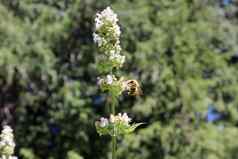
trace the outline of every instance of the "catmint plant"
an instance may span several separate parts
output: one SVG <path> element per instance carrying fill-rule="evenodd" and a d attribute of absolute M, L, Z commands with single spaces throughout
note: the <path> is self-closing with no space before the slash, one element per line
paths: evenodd
<path fill-rule="evenodd" d="M 16 156 L 12 156 L 14 153 L 15 145 L 13 131 L 11 127 L 7 125 L 6 124 L 3 128 L 3 129 L 0 135 L 0 157 L 1 155 L 0 159 L 17 159 L 17 157 Z"/>
<path fill-rule="evenodd" d="M 118 113 L 117 115 L 115 109 L 118 104 L 118 98 L 124 91 L 129 95 L 137 96 L 141 94 L 141 90 L 139 84 L 136 80 L 127 80 L 123 77 L 117 77 L 116 73 L 123 65 L 125 61 L 125 56 L 121 54 L 120 37 L 121 32 L 118 23 L 118 18 L 116 14 L 112 10 L 109 6 L 107 8 L 100 12 L 96 14 L 95 23 L 95 31 L 93 34 L 94 42 L 96 43 L 100 53 L 96 60 L 98 69 L 101 74 L 101 77 L 98 77 L 98 84 L 101 90 L 108 93 L 110 100 L 107 101 L 110 106 L 111 112 L 109 118 L 101 117 L 100 120 L 95 122 L 96 129 L 99 135 L 110 135 L 112 138 L 112 159 L 116 159 L 116 151 L 117 137 L 120 135 L 124 135 L 132 132 L 142 123 L 132 123 L 132 118 L 128 117 L 127 113 Z"/>

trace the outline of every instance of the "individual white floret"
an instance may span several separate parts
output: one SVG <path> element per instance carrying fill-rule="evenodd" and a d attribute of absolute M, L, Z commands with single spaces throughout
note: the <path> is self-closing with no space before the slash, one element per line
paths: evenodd
<path fill-rule="evenodd" d="M 110 75 L 110 74 L 106 76 L 106 81 L 105 79 L 106 84 L 110 84 L 109 85 L 113 84 L 113 81 L 117 80 L 116 79 L 114 75 Z"/>
<path fill-rule="evenodd" d="M 104 127 L 108 125 L 109 122 L 107 118 L 101 117 L 100 120 L 100 124 L 99 122 L 100 127 Z"/>
<path fill-rule="evenodd" d="M 115 123 L 116 121 L 116 115 L 115 117 L 112 113 L 110 116 L 110 120 L 109 118 L 110 122 L 111 123 Z"/>
<path fill-rule="evenodd" d="M 128 117 L 127 113 L 123 113 L 122 117 L 122 121 L 128 124 L 129 124 L 130 121 L 131 123 L 131 119 L 132 118 Z"/>
<path fill-rule="evenodd" d="M 99 34 L 93 33 L 93 39 L 96 44 L 98 44 L 99 47 L 103 44 L 103 40 L 105 40 L 98 35 Z"/>

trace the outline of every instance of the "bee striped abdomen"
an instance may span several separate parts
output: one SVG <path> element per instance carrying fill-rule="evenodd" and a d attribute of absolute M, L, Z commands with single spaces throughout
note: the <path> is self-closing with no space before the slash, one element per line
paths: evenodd
<path fill-rule="evenodd" d="M 127 86 L 127 90 L 129 95 L 136 96 L 142 95 L 142 91 L 139 84 L 136 80 L 127 80 L 126 82 Z"/>

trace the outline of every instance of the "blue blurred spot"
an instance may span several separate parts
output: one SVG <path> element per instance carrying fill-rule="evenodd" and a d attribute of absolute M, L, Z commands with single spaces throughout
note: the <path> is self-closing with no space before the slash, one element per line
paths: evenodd
<path fill-rule="evenodd" d="M 51 141 L 48 142 L 48 147 L 49 149 L 53 149 L 56 145 Z"/>
<path fill-rule="evenodd" d="M 54 135 L 56 135 L 60 133 L 60 128 L 55 124 L 49 124 L 49 128 L 51 133 Z"/>
<path fill-rule="evenodd" d="M 215 109 L 213 105 L 209 105 L 206 117 L 206 120 L 209 122 L 214 122 L 222 118 L 222 115 Z"/>
<path fill-rule="evenodd" d="M 104 105 L 106 99 L 105 96 L 99 95 L 95 96 L 94 96 L 92 100 L 93 100 L 93 104 L 96 108 L 97 107 Z"/>
<path fill-rule="evenodd" d="M 225 7 L 226 6 L 232 3 L 232 0 L 223 0 L 222 3 Z"/>

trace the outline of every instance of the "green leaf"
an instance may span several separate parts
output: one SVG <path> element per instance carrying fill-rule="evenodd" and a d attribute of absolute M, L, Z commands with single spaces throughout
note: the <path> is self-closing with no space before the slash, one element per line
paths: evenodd
<path fill-rule="evenodd" d="M 126 133 L 131 133 L 132 132 L 138 127 L 143 124 L 146 124 L 144 123 L 138 123 L 131 125 L 126 131 Z"/>

